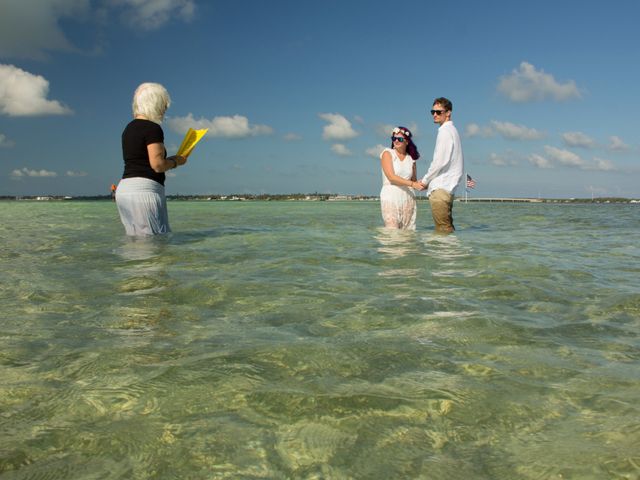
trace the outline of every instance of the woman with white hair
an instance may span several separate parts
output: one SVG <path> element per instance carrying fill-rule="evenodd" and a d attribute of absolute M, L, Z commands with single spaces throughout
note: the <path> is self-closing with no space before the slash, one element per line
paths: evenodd
<path fill-rule="evenodd" d="M 167 91 L 162 85 L 155 83 L 143 83 L 136 89 L 133 99 L 133 120 L 127 125 L 122 134 L 122 145 L 124 164 L 124 173 L 116 191 L 116 201 L 121 220 L 128 235 L 134 236 L 164 234 L 170 231 L 164 185 L 166 171 L 185 164 L 187 159 L 181 156 L 167 157 L 164 145 L 164 134 L 160 125 L 170 104 L 170 98 Z"/>

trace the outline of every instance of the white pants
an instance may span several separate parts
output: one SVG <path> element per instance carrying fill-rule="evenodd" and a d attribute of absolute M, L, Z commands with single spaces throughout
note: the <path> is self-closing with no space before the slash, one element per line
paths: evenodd
<path fill-rule="evenodd" d="M 153 180 L 140 177 L 121 179 L 116 190 L 116 202 L 121 220 L 125 228 L 127 235 L 135 236 L 165 234 L 171 231 L 168 220 L 168 214 L 164 186 Z"/>

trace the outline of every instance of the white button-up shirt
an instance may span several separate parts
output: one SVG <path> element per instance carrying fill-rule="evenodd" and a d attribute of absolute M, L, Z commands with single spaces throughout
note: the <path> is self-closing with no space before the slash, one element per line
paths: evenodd
<path fill-rule="evenodd" d="M 427 172 L 421 181 L 428 185 L 427 196 L 433 191 L 437 189 L 443 189 L 452 194 L 460 182 L 462 178 L 464 170 L 464 158 L 459 135 L 457 130 L 452 121 L 448 121 L 439 127 L 432 161 Z"/>

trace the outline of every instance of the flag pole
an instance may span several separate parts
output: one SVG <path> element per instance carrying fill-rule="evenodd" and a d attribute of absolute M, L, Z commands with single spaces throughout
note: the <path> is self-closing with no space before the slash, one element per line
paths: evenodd
<path fill-rule="evenodd" d="M 465 195 L 465 204 L 468 203 L 468 189 L 467 178 L 467 174 L 465 170 L 464 175 Z"/>

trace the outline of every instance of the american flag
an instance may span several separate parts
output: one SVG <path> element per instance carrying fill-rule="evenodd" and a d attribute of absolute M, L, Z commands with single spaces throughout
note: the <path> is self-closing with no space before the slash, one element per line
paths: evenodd
<path fill-rule="evenodd" d="M 471 176 L 467 174 L 466 177 L 466 187 L 472 189 L 476 186 L 476 182 L 475 181 Z"/>

